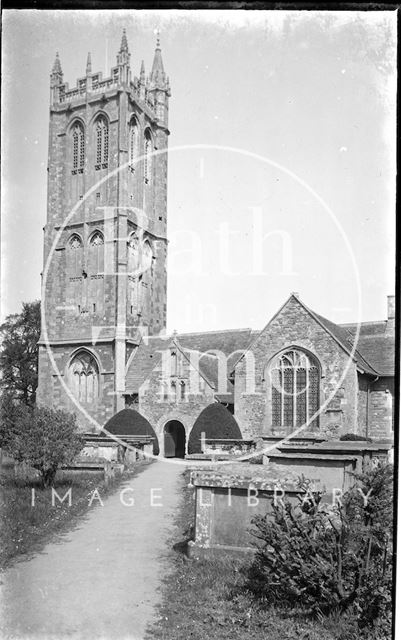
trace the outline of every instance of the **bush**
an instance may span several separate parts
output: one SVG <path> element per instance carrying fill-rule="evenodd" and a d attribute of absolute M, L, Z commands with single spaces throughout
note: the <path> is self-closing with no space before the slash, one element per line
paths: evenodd
<path fill-rule="evenodd" d="M 372 443 L 372 439 L 358 434 L 352 433 L 348 433 L 343 435 L 338 439 L 341 441 L 361 441 L 365 442 Z"/>
<path fill-rule="evenodd" d="M 376 627 L 387 630 L 391 617 L 392 522 L 393 488 L 393 471 L 391 465 L 381 464 L 356 477 L 358 483 L 343 496 L 342 504 L 334 506 L 322 504 L 320 494 L 309 492 L 299 496 L 299 505 L 293 506 L 287 501 L 273 507 L 273 516 L 256 516 L 253 521 L 255 528 L 252 533 L 259 541 L 259 547 L 249 577 L 249 586 L 257 596 L 270 603 L 285 604 L 293 608 L 301 607 L 305 613 L 322 615 L 334 611 L 353 613 L 360 629 Z M 305 482 L 302 487 L 303 491 L 310 489 Z"/>
<path fill-rule="evenodd" d="M 188 454 L 201 453 L 201 436 L 204 431 L 205 438 L 228 439 L 233 439 L 242 440 L 242 435 L 238 425 L 232 414 L 220 403 L 213 403 L 204 409 L 200 414 L 195 422 L 190 434 L 188 444 Z"/>
<path fill-rule="evenodd" d="M 78 432 L 75 415 L 60 410 L 56 410 L 46 407 L 36 407 L 30 408 L 22 404 L 12 407 L 2 404 L 0 420 L 6 425 L 6 432 L 3 437 L 4 447 L 8 454 L 17 462 L 23 462 L 39 471 L 43 486 L 47 487 L 53 485 L 58 466 L 71 463 L 83 448 L 84 442 L 82 437 Z"/>

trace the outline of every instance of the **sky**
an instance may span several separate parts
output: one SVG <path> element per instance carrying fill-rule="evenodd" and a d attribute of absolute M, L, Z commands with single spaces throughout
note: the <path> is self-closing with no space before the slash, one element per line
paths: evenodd
<path fill-rule="evenodd" d="M 168 330 L 193 331 L 247 327 L 262 328 L 293 291 L 312 309 L 338 323 L 386 318 L 386 296 L 394 293 L 395 241 L 396 11 L 345 12 L 312 11 L 147 11 L 143 10 L 67 11 L 7 10 L 3 12 L 2 149 L 2 317 L 20 310 L 22 301 L 39 299 L 43 232 L 46 216 L 49 74 L 58 50 L 65 78 L 71 88 L 85 72 L 87 53 L 92 52 L 92 69 L 108 76 L 120 44 L 122 29 L 126 27 L 133 75 L 138 75 L 142 58 L 149 73 L 159 28 L 164 65 L 172 90 L 169 121 L 168 208 L 169 263 L 168 270 Z"/>

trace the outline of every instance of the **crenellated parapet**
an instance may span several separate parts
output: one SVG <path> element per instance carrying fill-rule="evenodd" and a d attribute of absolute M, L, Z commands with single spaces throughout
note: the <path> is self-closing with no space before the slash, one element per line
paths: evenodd
<path fill-rule="evenodd" d="M 58 52 L 50 76 L 51 98 L 50 102 L 52 111 L 62 111 L 76 105 L 102 100 L 106 101 L 118 92 L 125 91 L 128 95 L 130 100 L 138 103 L 151 119 L 166 127 L 168 123 L 168 99 L 171 95 L 169 80 L 165 73 L 161 54 L 160 40 L 158 35 L 151 73 L 146 77 L 144 61 L 142 59 L 139 75 L 131 78 L 130 55 L 125 29 L 124 29 L 120 48 L 117 54 L 116 66 L 112 67 L 109 76 L 104 79 L 101 71 L 92 72 L 91 54 L 88 55 L 85 75 L 77 79 L 75 87 L 70 88 L 68 83 L 63 81 L 63 74 Z"/>

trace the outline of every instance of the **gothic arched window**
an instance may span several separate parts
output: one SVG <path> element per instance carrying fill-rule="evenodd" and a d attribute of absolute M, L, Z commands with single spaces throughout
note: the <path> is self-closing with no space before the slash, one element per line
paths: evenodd
<path fill-rule="evenodd" d="M 144 179 L 145 183 L 149 183 L 151 179 L 152 169 L 152 155 L 153 147 L 152 138 L 149 129 L 146 129 L 144 139 Z"/>
<path fill-rule="evenodd" d="M 72 129 L 72 147 L 73 151 L 72 164 L 72 173 L 75 174 L 79 173 L 83 173 L 85 158 L 85 134 L 83 125 L 79 122 L 76 122 Z"/>
<path fill-rule="evenodd" d="M 147 273 L 149 277 L 151 274 L 153 262 L 153 253 L 152 248 L 149 242 L 145 241 L 143 245 L 141 259 L 141 270 L 143 274 Z M 150 277 L 145 278 L 148 280 Z"/>
<path fill-rule="evenodd" d="M 275 361 L 270 369 L 272 413 L 272 426 L 290 431 L 305 424 L 315 414 L 319 407 L 319 368 L 317 362 L 310 356 L 299 350 L 291 349 L 279 356 Z M 317 426 L 318 417 L 311 423 L 310 427 Z"/>
<path fill-rule="evenodd" d="M 129 167 L 132 172 L 135 170 L 135 161 L 138 155 L 138 138 L 139 130 L 137 122 L 135 118 L 132 118 L 130 123 L 129 130 Z"/>
<path fill-rule="evenodd" d="M 95 359 L 88 351 L 79 351 L 73 358 L 69 367 L 69 376 L 71 389 L 76 398 L 82 403 L 89 404 L 95 401 L 99 395 L 99 369 Z"/>
<path fill-rule="evenodd" d="M 67 268 L 67 272 L 70 277 L 78 277 L 82 276 L 83 244 L 81 238 L 77 234 L 73 234 L 69 240 L 67 244 L 67 251 L 66 258 Z"/>
<path fill-rule="evenodd" d="M 89 271 L 93 274 L 103 274 L 104 268 L 104 239 L 102 233 L 97 230 L 91 237 L 89 243 L 89 257 L 88 261 L 89 267 Z"/>
<path fill-rule="evenodd" d="M 132 235 L 129 240 L 128 245 L 128 274 L 133 277 L 138 275 L 139 263 L 139 242 L 136 236 Z"/>
<path fill-rule="evenodd" d="M 99 116 L 96 121 L 95 125 L 96 139 L 96 157 L 95 170 L 103 169 L 108 167 L 109 143 L 109 130 L 107 121 L 104 116 Z"/>

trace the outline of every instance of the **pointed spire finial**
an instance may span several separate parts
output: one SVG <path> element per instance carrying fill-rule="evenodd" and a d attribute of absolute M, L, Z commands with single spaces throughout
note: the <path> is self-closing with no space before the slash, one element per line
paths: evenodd
<path fill-rule="evenodd" d="M 160 49 L 160 31 L 158 28 L 156 31 L 156 49 Z"/>
<path fill-rule="evenodd" d="M 88 52 L 86 68 L 86 73 L 87 75 L 91 73 L 92 69 L 91 60 L 91 54 L 92 53 Z"/>
<path fill-rule="evenodd" d="M 57 50 L 56 55 L 56 57 L 53 65 L 52 72 L 53 73 L 57 73 L 61 74 L 63 73 L 62 71 L 61 64 L 59 56 L 59 52 Z"/>
<path fill-rule="evenodd" d="M 126 30 L 124 27 L 123 31 L 120 49 L 120 53 L 123 52 L 128 52 L 128 44 L 126 34 Z"/>

